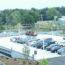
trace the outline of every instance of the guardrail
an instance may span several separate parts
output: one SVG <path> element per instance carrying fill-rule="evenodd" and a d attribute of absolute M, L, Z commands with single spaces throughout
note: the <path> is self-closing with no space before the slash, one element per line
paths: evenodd
<path fill-rule="evenodd" d="M 11 57 L 11 54 L 12 50 L 4 47 L 0 46 L 0 53 L 1 53 L 9 57 Z"/>

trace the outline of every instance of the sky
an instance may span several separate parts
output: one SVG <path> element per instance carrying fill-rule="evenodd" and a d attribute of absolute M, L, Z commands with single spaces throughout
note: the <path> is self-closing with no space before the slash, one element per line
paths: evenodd
<path fill-rule="evenodd" d="M 13 9 L 17 8 L 22 9 L 28 9 L 35 8 L 40 9 L 48 7 L 48 8 L 53 7 L 58 7 L 65 6 L 65 0 L 0 0 L 0 10 L 7 9 Z"/>

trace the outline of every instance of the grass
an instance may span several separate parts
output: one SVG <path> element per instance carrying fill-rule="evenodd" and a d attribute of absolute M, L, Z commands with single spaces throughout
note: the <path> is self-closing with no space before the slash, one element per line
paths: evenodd
<path fill-rule="evenodd" d="M 40 21 L 36 23 L 37 27 L 37 31 L 46 32 L 52 31 L 51 30 L 52 25 L 51 24 L 53 23 L 49 22 L 45 22 L 47 21 L 43 22 Z"/>
<path fill-rule="evenodd" d="M 36 23 L 37 25 L 37 29 L 38 31 L 47 32 L 51 31 L 53 28 L 54 31 L 61 30 L 65 29 L 65 25 L 60 25 L 58 21 L 41 21 L 43 22 L 40 21 Z"/>
<path fill-rule="evenodd" d="M 35 22 L 36 26 L 34 26 L 28 29 L 29 28 L 23 28 L 22 24 L 21 26 L 20 24 L 20 29 L 24 31 L 30 30 L 31 29 L 36 32 L 40 32 L 38 31 L 43 32 L 50 32 L 53 28 L 54 32 L 56 30 L 61 30 L 65 29 L 65 25 L 59 25 L 58 21 L 52 21 L 54 20 L 50 21 L 38 21 L 36 24 Z M 9 30 L 17 29 L 18 31 L 19 27 L 19 24 L 15 26 L 8 26 L 9 28 Z"/>

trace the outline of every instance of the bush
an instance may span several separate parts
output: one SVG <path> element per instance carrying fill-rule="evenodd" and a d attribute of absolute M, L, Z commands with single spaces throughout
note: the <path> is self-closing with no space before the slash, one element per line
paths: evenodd
<path fill-rule="evenodd" d="M 23 63 L 24 64 L 27 62 L 24 60 Z"/>
<path fill-rule="evenodd" d="M 0 30 L 5 30 L 5 27 L 1 25 L 0 26 Z"/>
<path fill-rule="evenodd" d="M 42 59 L 39 64 L 40 65 L 48 65 L 48 61 L 46 59 Z"/>
<path fill-rule="evenodd" d="M 33 63 L 29 62 L 28 65 L 31 65 Z"/>
<path fill-rule="evenodd" d="M 34 65 L 39 65 L 39 62 L 38 62 Z"/>

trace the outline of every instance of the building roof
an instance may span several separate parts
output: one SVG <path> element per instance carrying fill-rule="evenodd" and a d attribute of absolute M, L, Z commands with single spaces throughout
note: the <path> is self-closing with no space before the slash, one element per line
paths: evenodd
<path fill-rule="evenodd" d="M 57 57 L 49 59 L 48 60 L 49 65 L 65 65 L 65 56 L 60 56 L 62 57 Z"/>

